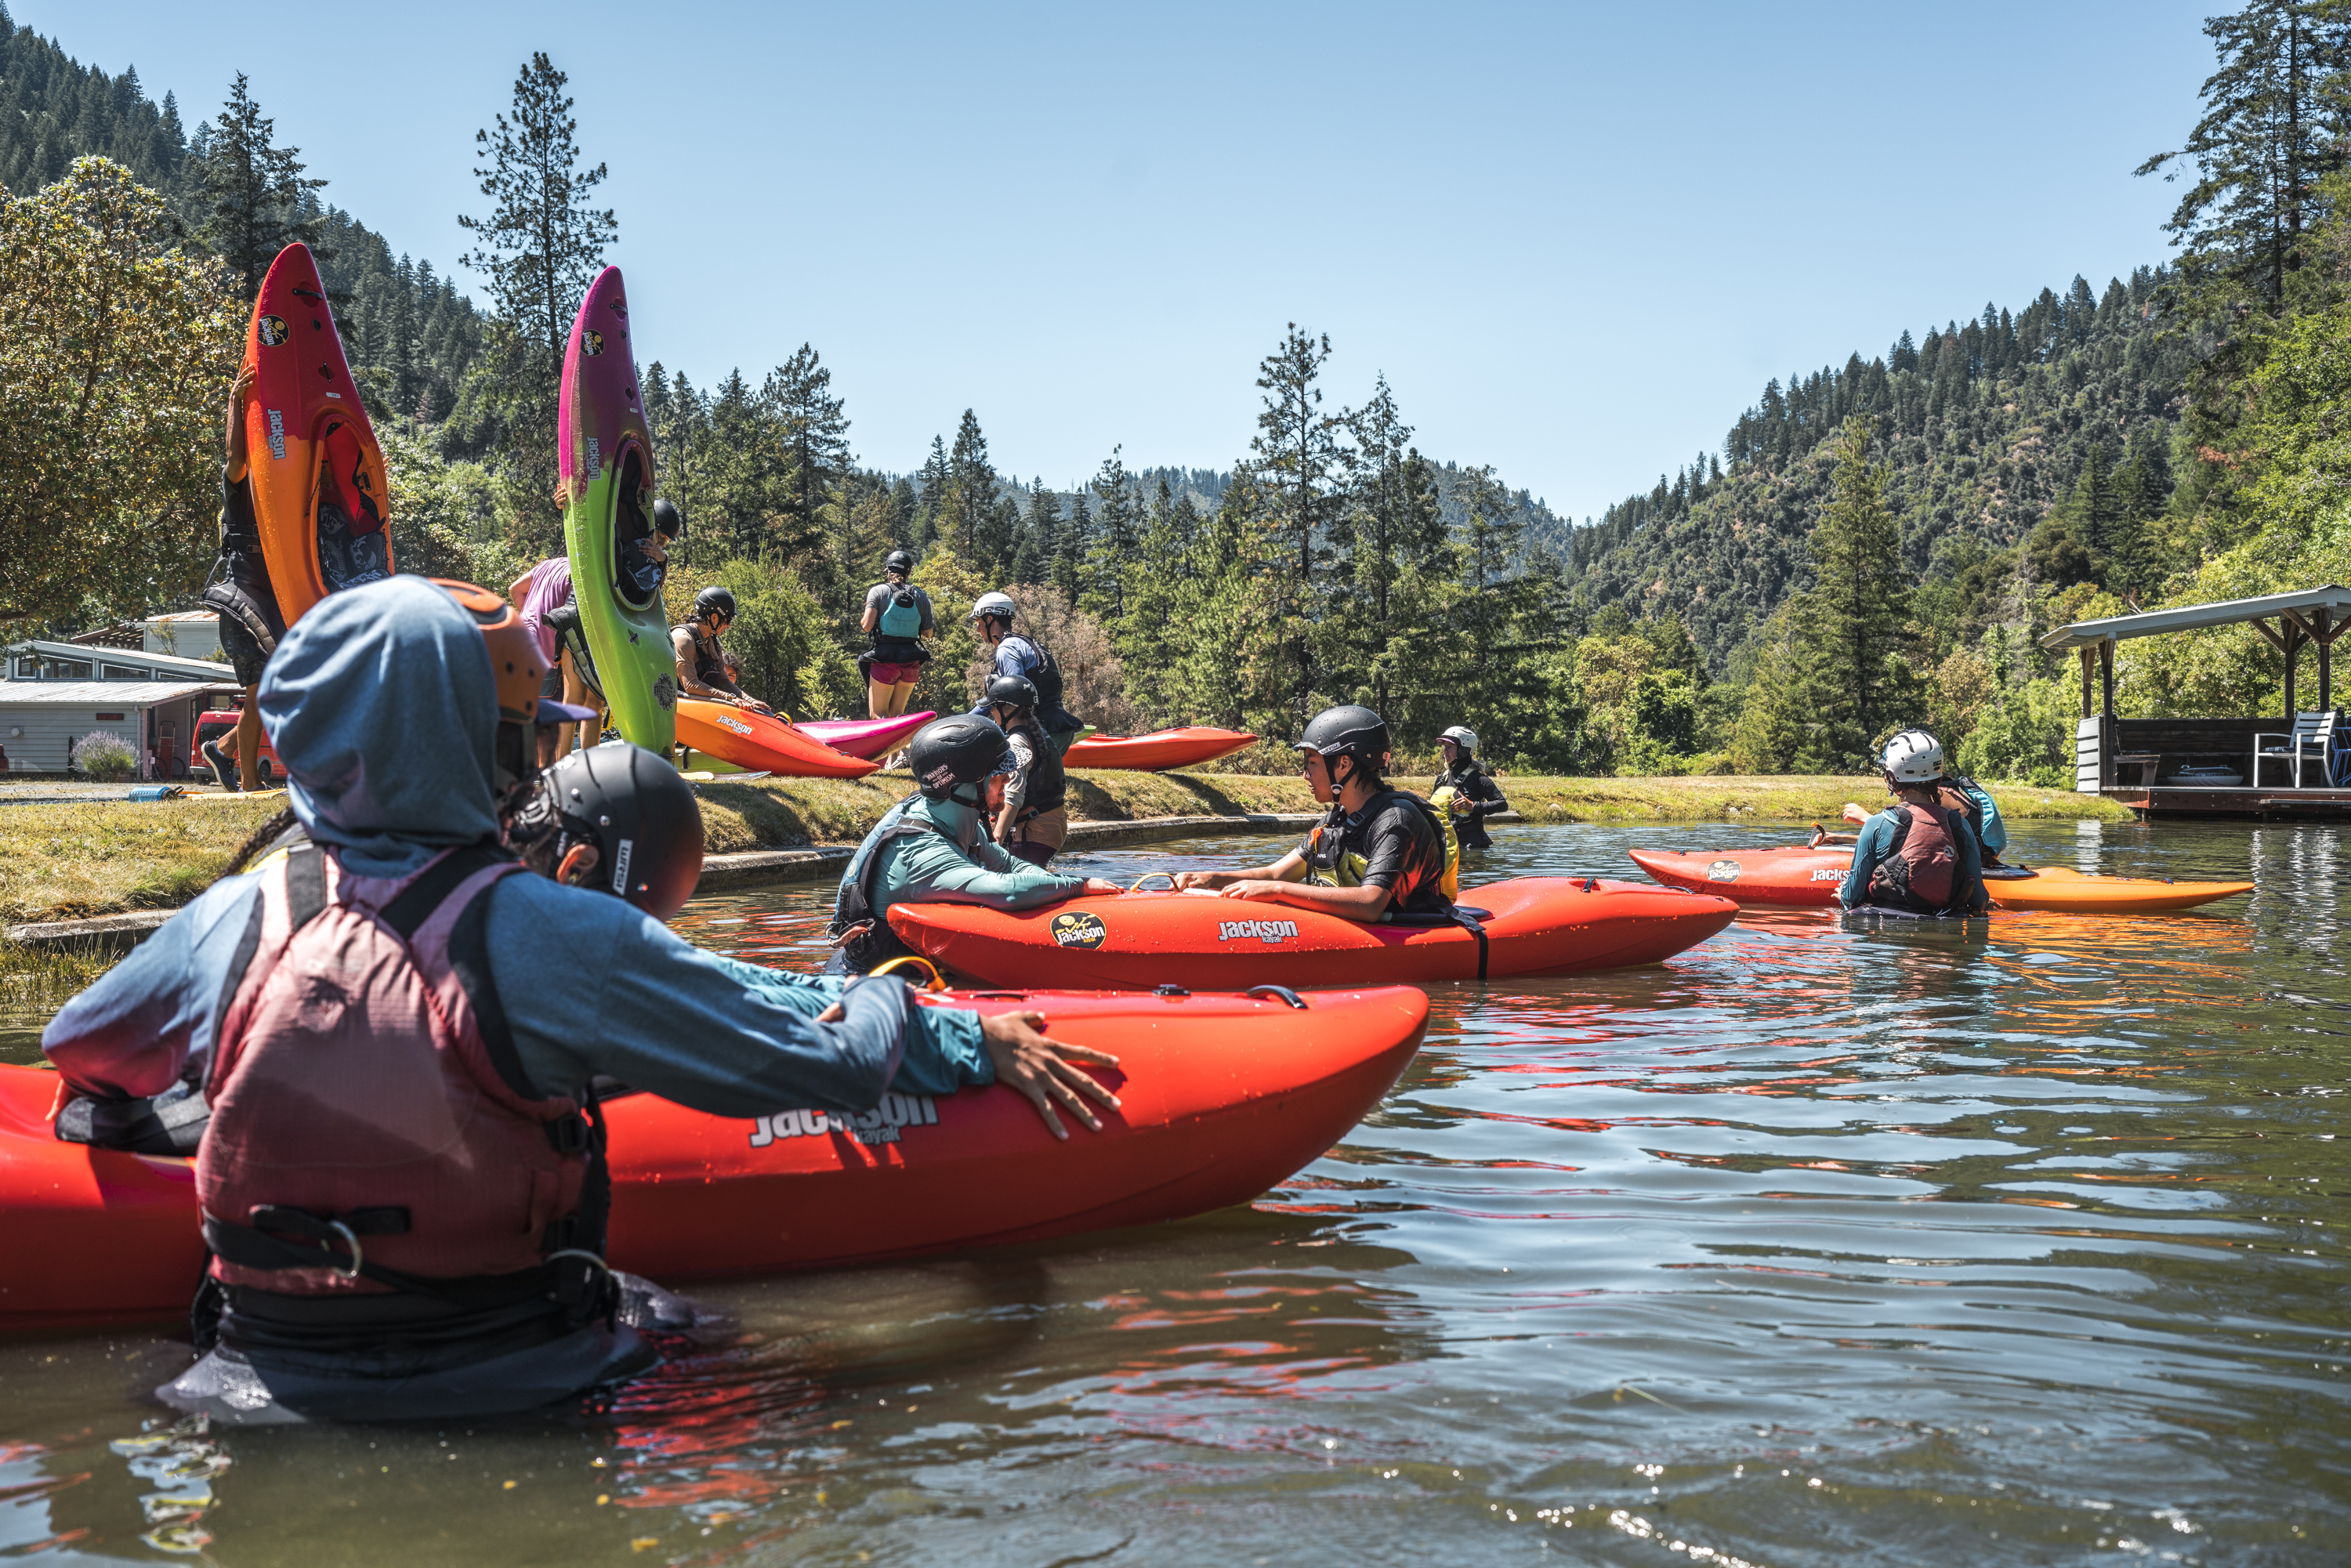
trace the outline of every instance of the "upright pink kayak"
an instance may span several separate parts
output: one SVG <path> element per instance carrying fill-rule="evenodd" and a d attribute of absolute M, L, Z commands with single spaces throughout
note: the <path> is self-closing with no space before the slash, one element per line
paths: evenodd
<path fill-rule="evenodd" d="M 881 758 L 900 745 L 937 716 L 933 710 L 888 718 L 856 720 L 804 721 L 795 726 L 799 732 L 851 757 L 871 759 Z"/>

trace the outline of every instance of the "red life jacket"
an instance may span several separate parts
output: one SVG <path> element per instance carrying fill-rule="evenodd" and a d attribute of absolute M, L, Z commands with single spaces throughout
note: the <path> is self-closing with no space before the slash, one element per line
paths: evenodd
<path fill-rule="evenodd" d="M 601 1183 L 590 1184 L 592 1130 L 571 1098 L 531 1094 L 484 972 L 480 933 L 489 891 L 520 863 L 477 850 L 448 851 L 411 878 L 393 881 L 348 874 L 332 852 L 305 844 L 266 870 L 248 941 L 253 956 L 224 997 L 207 1086 L 212 1111 L 194 1168 L 216 1280 L 289 1295 L 376 1294 L 398 1291 L 458 1302 L 528 1299 L 548 1290 L 550 1253 L 601 1250 Z M 451 940 L 463 923 L 470 929 L 454 963 Z"/>
<path fill-rule="evenodd" d="M 1958 834 L 1966 831 L 1962 815 L 1946 807 L 1900 803 L 1892 809 L 1903 814 L 1907 822 L 1901 841 L 1873 872 L 1868 887 L 1868 902 L 1929 914 L 1940 914 L 1950 907 L 1959 870 Z"/>

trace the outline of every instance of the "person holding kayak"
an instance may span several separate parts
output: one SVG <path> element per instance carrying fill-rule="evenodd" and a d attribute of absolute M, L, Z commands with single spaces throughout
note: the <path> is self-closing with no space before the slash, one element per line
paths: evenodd
<path fill-rule="evenodd" d="M 1033 685 L 1021 677 L 998 675 L 987 684 L 988 716 L 1005 731 L 1017 762 L 995 817 L 992 838 L 1013 855 L 1041 868 L 1049 865 L 1067 838 L 1066 779 L 1061 759 L 1035 719 L 1039 694 Z"/>
<path fill-rule="evenodd" d="M 1293 747 L 1303 753 L 1303 772 L 1318 800 L 1332 808 L 1299 847 L 1272 864 L 1230 873 L 1185 872 L 1175 877 L 1177 889 L 1217 889 L 1227 897 L 1273 902 L 1321 911 L 1370 925 L 1392 917 L 1449 916 L 1458 883 L 1458 848 L 1449 819 L 1416 796 L 1394 789 L 1380 777 L 1392 749 L 1386 723 L 1370 708 L 1351 705 L 1329 708 L 1310 722 Z"/>
<path fill-rule="evenodd" d="M 568 556 L 558 556 L 543 560 L 511 584 L 508 598 L 519 613 L 523 628 L 534 637 L 546 670 L 539 695 L 570 707 L 590 709 L 592 720 L 591 695 L 601 700 L 601 694 L 592 688 L 583 634 L 579 632 L 580 623 Z M 538 732 L 538 765 L 543 768 L 574 749 L 575 720 L 566 719 Z M 593 744 L 593 730 L 580 733 L 580 744 Z"/>
<path fill-rule="evenodd" d="M 870 650 L 859 658 L 869 686 L 869 716 L 876 719 L 902 716 L 907 709 L 923 665 L 931 656 L 919 641 L 935 631 L 933 606 L 925 591 L 909 580 L 916 561 L 911 551 L 893 550 L 885 560 L 885 580 L 868 589 L 860 626 L 873 639 Z"/>
<path fill-rule="evenodd" d="M 1019 608 L 1009 595 L 999 591 L 982 594 L 968 615 L 982 643 L 992 650 L 994 674 L 1028 679 L 1040 695 L 1035 715 L 1057 758 L 1065 755 L 1070 745 L 1087 726 L 1062 706 L 1063 680 L 1055 657 L 1033 640 L 1012 631 Z M 985 697 L 969 711 L 984 717 L 990 705 Z"/>
<path fill-rule="evenodd" d="M 1017 756 L 1003 730 L 989 717 L 958 714 L 926 724 L 909 742 L 908 761 L 919 792 L 893 808 L 862 841 L 842 876 L 829 932 L 837 947 L 827 972 L 862 972 L 911 952 L 898 940 L 885 918 L 890 906 L 902 902 L 962 903 L 1010 911 L 1033 908 L 1083 894 L 1118 894 L 1123 890 L 1112 882 L 1056 874 L 1011 853 L 990 839 L 987 826 L 1004 812 L 1006 780 L 1019 769 Z"/>
<path fill-rule="evenodd" d="M 222 785 L 246 791 L 260 788 L 259 759 L 262 728 L 255 695 L 264 665 L 287 630 L 267 570 L 251 491 L 245 413 L 257 374 L 250 365 L 241 368 L 232 384 L 226 416 L 225 456 L 222 473 L 218 559 L 200 598 L 217 613 L 221 646 L 245 695 L 235 735 L 235 760 L 232 764 L 216 738 L 205 741 L 201 749 Z"/>
<path fill-rule="evenodd" d="M 1927 915 L 1972 915 L 1986 912 L 1991 904 L 1982 879 L 1980 850 L 1964 812 L 1945 803 L 1941 747 L 1924 731 L 1906 731 L 1889 739 L 1880 762 L 1894 805 L 1866 819 L 1855 839 L 1852 867 L 1839 889 L 1839 902 L 1847 911 L 1866 905 Z"/>
<path fill-rule="evenodd" d="M 719 641 L 721 633 L 737 616 L 737 602 L 732 591 L 723 587 L 710 586 L 700 591 L 694 602 L 692 619 L 674 627 L 671 635 L 678 685 L 681 695 L 725 703 L 761 714 L 774 712 L 766 704 L 747 695 L 730 675 L 725 664 Z"/>
<path fill-rule="evenodd" d="M 259 701 L 308 841 L 204 893 L 51 1020 L 42 1042 L 74 1101 L 117 1107 L 196 1082 L 207 1103 L 194 1170 L 212 1261 L 196 1314 L 207 1345 L 197 1364 L 157 1392 L 167 1404 L 226 1423 L 485 1415 L 538 1406 L 642 1372 L 656 1354 L 625 1326 L 601 1248 L 607 1192 L 593 1084 L 601 1075 L 715 1114 L 751 1117 L 797 1106 L 869 1111 L 887 1089 L 932 1093 L 1000 1079 L 1029 1095 L 1060 1133 L 1055 1106 L 1098 1125 L 1085 1101 L 1115 1102 L 1074 1064 L 1109 1059 L 1045 1041 L 1030 1016 L 914 1008 L 903 984 L 862 981 L 812 1009 L 674 936 L 646 906 L 528 874 L 501 841 L 501 817 L 529 793 L 538 707 L 535 646 L 508 606 L 484 590 L 403 576 L 328 599 L 294 627 L 265 670 Z M 648 901 L 657 890 L 632 868 L 602 881 Z M 663 903 L 691 885 L 664 877 Z"/>
<path fill-rule="evenodd" d="M 1493 843 L 1482 824 L 1487 816 L 1510 810 L 1499 787 L 1478 761 L 1479 737 L 1466 727 L 1455 726 L 1442 732 L 1438 743 L 1444 767 L 1433 782 L 1430 803 L 1450 818 L 1461 849 L 1491 849 Z"/>

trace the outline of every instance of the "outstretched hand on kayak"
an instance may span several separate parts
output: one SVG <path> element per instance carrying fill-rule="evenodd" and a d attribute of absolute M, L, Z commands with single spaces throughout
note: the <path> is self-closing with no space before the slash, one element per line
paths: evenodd
<path fill-rule="evenodd" d="M 1068 1136 L 1051 1103 L 1060 1100 L 1090 1131 L 1101 1131 L 1101 1123 L 1082 1096 L 1115 1109 L 1121 1104 L 1117 1094 L 1073 1064 L 1080 1062 L 1115 1067 L 1117 1057 L 1091 1048 L 1050 1040 L 1039 1031 L 1044 1015 L 1030 1010 L 981 1018 L 982 1032 L 998 1081 L 1029 1097 L 1057 1140 Z"/>

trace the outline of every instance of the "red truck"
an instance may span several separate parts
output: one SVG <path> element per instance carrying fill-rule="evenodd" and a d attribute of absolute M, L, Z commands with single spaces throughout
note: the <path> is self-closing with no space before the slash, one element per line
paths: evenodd
<path fill-rule="evenodd" d="M 192 738 L 188 764 L 190 773 L 196 776 L 214 775 L 214 782 L 227 788 L 233 780 L 220 777 L 202 750 L 206 742 L 218 738 L 223 754 L 230 759 L 233 773 L 235 760 L 235 731 L 242 715 L 237 709 L 205 712 L 199 716 Z M 260 783 L 266 786 L 283 781 L 284 768 L 266 731 L 262 734 L 259 758 Z"/>

